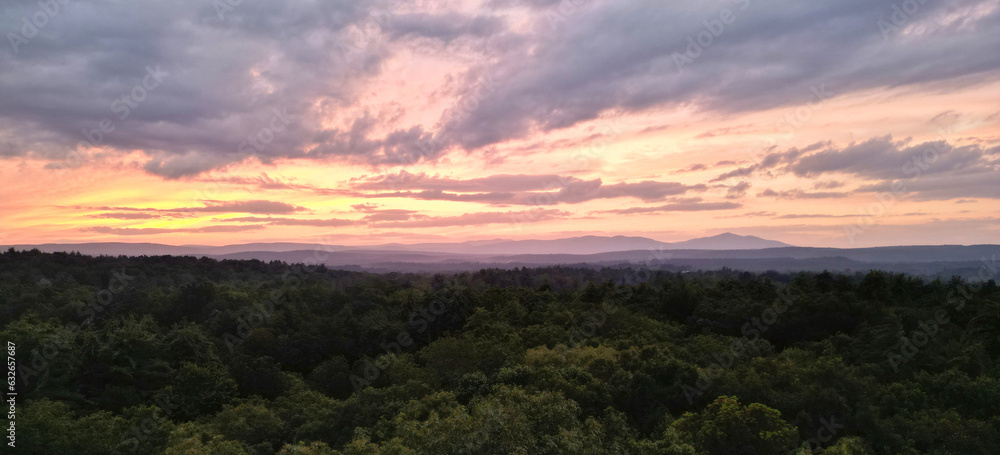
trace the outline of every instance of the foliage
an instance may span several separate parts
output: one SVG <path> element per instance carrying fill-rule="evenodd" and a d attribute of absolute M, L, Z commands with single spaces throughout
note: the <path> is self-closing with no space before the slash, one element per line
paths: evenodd
<path fill-rule="evenodd" d="M 927 280 L 875 271 L 848 275 L 828 273 L 752 274 L 729 270 L 688 272 L 622 268 L 489 269 L 462 274 L 377 274 L 254 261 L 220 261 L 182 257 L 96 257 L 11 250 L 0 255 L 0 338 L 17 344 L 17 448 L 25 453 L 278 454 L 741 454 L 851 455 L 993 453 L 1000 444 L 1000 290 L 993 281 Z"/>

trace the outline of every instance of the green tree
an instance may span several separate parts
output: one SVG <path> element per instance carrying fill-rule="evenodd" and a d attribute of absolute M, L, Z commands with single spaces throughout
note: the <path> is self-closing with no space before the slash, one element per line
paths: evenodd
<path fill-rule="evenodd" d="M 668 427 L 667 440 L 675 438 L 681 443 L 689 443 L 703 455 L 755 455 L 788 453 L 797 447 L 797 429 L 781 419 L 780 412 L 758 403 L 742 406 L 736 397 L 723 396 L 718 398 L 701 413 L 687 413 Z"/>
<path fill-rule="evenodd" d="M 218 365 L 201 366 L 193 363 L 184 363 L 178 371 L 172 384 L 160 390 L 157 394 L 160 401 L 166 402 L 171 409 L 171 417 L 179 421 L 190 420 L 202 415 L 215 413 L 221 409 L 223 405 L 228 403 L 237 395 L 237 386 L 235 381 L 229 377 L 226 370 Z"/>

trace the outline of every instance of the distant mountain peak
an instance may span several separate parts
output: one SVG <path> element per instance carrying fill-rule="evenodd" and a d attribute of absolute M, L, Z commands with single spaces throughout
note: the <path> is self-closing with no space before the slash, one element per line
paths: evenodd
<path fill-rule="evenodd" d="M 729 232 L 725 232 L 725 233 L 718 234 L 714 236 L 704 237 L 707 238 L 757 238 L 759 237 L 751 236 L 744 236 Z"/>

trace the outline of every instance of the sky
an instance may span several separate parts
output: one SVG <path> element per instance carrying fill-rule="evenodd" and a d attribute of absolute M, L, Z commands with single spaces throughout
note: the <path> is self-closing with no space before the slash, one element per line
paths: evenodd
<path fill-rule="evenodd" d="M 636 0 L 329 1 L 201 0 L 7 0 L 0 7 L 0 135 L 0 244 L 119 242 L 216 245 L 276 241 L 351 245 L 611 235 L 643 236 L 670 242 L 734 231 L 804 246 L 857 247 L 921 244 L 996 244 L 1000 233 L 1000 0 L 844 0 L 833 2 L 790 2 L 771 0 L 648 1 Z"/>

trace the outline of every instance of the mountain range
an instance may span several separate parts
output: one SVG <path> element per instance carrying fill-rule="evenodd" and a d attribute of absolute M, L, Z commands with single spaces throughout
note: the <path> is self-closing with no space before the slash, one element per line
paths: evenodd
<path fill-rule="evenodd" d="M 713 269 L 725 267 L 751 271 L 798 271 L 802 270 L 861 271 L 876 269 L 920 275 L 974 277 L 982 267 L 996 268 L 996 255 L 1000 253 L 1000 245 L 973 245 L 901 246 L 849 249 L 800 247 L 757 237 L 726 233 L 720 235 L 677 242 L 664 242 L 642 237 L 613 236 L 588 236 L 549 240 L 511 240 L 501 239 L 451 243 L 390 244 L 362 246 L 327 245 L 300 243 L 257 243 L 221 246 L 182 245 L 178 246 L 150 243 L 108 243 L 12 245 L 17 250 L 37 249 L 44 252 L 77 252 L 88 255 L 161 255 L 207 257 L 218 259 L 251 259 L 292 263 L 321 263 L 333 267 L 370 271 L 445 272 L 496 267 L 507 268 L 533 266 L 574 265 L 596 267 L 645 264 L 673 270 Z"/>
<path fill-rule="evenodd" d="M 756 237 L 725 233 L 719 235 L 673 243 L 657 241 L 649 238 L 620 236 L 587 236 L 549 240 L 514 240 L 500 239 L 450 243 L 389 244 L 362 246 L 325 245 L 302 243 L 256 243 L 220 246 L 183 245 L 178 246 L 150 243 L 101 243 L 65 244 L 13 245 L 18 250 L 36 248 L 43 252 L 74 251 L 90 255 L 175 255 L 214 256 L 246 252 L 286 252 L 302 250 L 319 249 L 326 251 L 399 251 L 462 254 L 484 254 L 499 255 L 522 254 L 593 254 L 619 251 L 681 249 L 726 250 L 745 250 L 786 247 L 792 246 L 785 243 Z"/>

